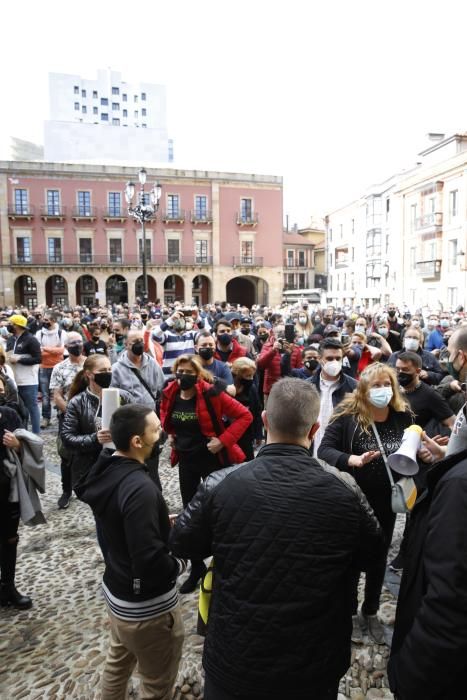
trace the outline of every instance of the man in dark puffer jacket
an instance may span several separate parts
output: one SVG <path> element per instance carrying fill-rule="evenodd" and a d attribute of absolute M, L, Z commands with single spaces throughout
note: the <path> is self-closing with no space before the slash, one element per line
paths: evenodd
<path fill-rule="evenodd" d="M 175 525 L 169 541 L 173 553 L 184 558 L 204 558 L 214 554 L 214 586 L 203 660 L 206 673 L 205 700 L 249 700 L 290 698 L 297 688 L 306 689 L 308 700 L 336 700 L 339 680 L 350 664 L 352 569 L 365 568 L 382 545 L 381 531 L 370 507 L 352 477 L 331 468 L 325 469 L 310 456 L 309 449 L 318 426 L 319 398 L 311 383 L 286 377 L 273 385 L 263 418 L 269 440 L 256 459 L 243 465 L 218 471 L 208 477 Z"/>

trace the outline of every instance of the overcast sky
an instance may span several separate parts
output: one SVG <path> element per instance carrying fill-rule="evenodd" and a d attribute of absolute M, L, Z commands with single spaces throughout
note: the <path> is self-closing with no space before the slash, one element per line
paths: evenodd
<path fill-rule="evenodd" d="M 428 131 L 467 131 L 467 91 L 465 87 L 467 4 L 462 0 L 288 0 L 282 3 L 277 0 L 173 0 L 130 3 L 119 0 L 23 0 L 21 4 L 11 2 L 2 6 L 0 146 L 0 157 L 4 157 L 9 134 L 42 143 L 42 120 L 48 116 L 48 72 L 69 72 L 95 79 L 98 67 L 122 71 L 124 80 L 143 80 L 167 85 L 169 134 L 175 141 L 175 166 L 282 175 L 284 179 L 284 213 L 301 226 L 361 194 L 367 186 L 413 164 Z"/>

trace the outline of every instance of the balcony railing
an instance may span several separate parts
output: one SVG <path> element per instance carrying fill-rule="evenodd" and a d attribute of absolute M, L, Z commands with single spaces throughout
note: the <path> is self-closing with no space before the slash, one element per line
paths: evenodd
<path fill-rule="evenodd" d="M 59 205 L 45 205 L 40 207 L 41 218 L 45 220 L 52 219 L 57 220 L 61 220 L 65 218 L 67 212 L 67 208 Z"/>
<path fill-rule="evenodd" d="M 83 205 L 79 205 L 72 208 L 72 215 L 73 219 L 78 220 L 94 220 L 97 215 L 97 211 L 96 207 Z"/>
<path fill-rule="evenodd" d="M 257 212 L 237 212 L 236 217 L 236 221 L 237 225 L 244 226 L 256 226 L 259 222 L 259 217 Z"/>
<path fill-rule="evenodd" d="M 31 205 L 27 204 L 19 205 L 10 204 L 8 207 L 8 214 L 9 218 L 15 219 L 20 218 L 30 219 L 34 217 L 35 213 L 35 207 Z"/>
<path fill-rule="evenodd" d="M 307 267 L 307 265 L 305 261 L 295 260 L 287 258 L 283 260 L 283 266 L 290 269 L 291 268 L 298 268 L 302 269 Z"/>
<path fill-rule="evenodd" d="M 348 266 L 350 259 L 348 255 L 341 255 L 337 257 L 336 258 L 335 263 L 335 267 L 338 268 L 344 267 Z"/>
<path fill-rule="evenodd" d="M 263 266 L 263 257 L 240 256 L 242 257 L 233 257 L 233 266 L 261 267 Z"/>
<path fill-rule="evenodd" d="M 429 213 L 415 219 L 414 222 L 414 226 L 415 230 L 434 229 L 442 227 L 443 221 L 443 216 L 442 212 L 432 212 L 434 213 Z"/>
<path fill-rule="evenodd" d="M 439 279 L 441 272 L 441 265 L 442 261 L 439 259 L 435 260 L 421 261 L 416 262 L 416 274 L 421 277 L 428 279 Z"/>
<path fill-rule="evenodd" d="M 190 221 L 193 223 L 212 223 L 213 219 L 212 215 L 212 211 L 208 210 L 192 210 L 190 213 Z"/>
<path fill-rule="evenodd" d="M 105 221 L 114 221 L 116 220 L 121 221 L 126 220 L 127 216 L 122 208 L 114 207 L 103 210 L 102 214 Z"/>
<path fill-rule="evenodd" d="M 184 223 L 185 219 L 185 210 L 166 210 L 161 213 L 161 218 L 164 223 Z"/>
<path fill-rule="evenodd" d="M 116 254 L 106 255 L 96 255 L 85 253 L 87 254 L 57 254 L 53 255 L 43 254 L 35 254 L 27 255 L 23 254 L 11 255 L 11 265 L 20 266 L 41 266 L 62 265 L 90 267 L 91 266 L 124 266 L 141 267 L 141 256 L 137 254 L 126 255 L 122 258 Z M 210 265 L 212 264 L 212 257 L 208 256 L 196 256 L 152 255 L 146 257 L 147 266 L 157 266 L 172 267 Z"/>

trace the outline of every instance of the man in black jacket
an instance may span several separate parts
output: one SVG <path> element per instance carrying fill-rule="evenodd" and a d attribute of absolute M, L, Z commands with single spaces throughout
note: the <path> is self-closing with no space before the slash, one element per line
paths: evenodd
<path fill-rule="evenodd" d="M 103 584 L 103 591 L 110 619 L 111 641 L 103 674 L 102 689 L 102 700 L 113 700 L 126 697 L 126 686 L 137 661 L 142 684 L 141 695 L 148 698 L 170 698 L 181 655 L 184 632 L 177 596 L 176 579 L 186 568 L 186 563 L 170 555 L 167 544 L 170 527 L 168 511 L 162 494 L 150 477 L 144 463 L 160 436 L 160 422 L 155 412 L 149 407 L 132 403 L 117 410 L 112 417 L 110 428 L 112 439 L 117 449 L 113 454 L 103 453 L 92 468 L 86 482 L 75 489 L 79 498 L 90 505 L 101 528 L 108 548 Z"/>
<path fill-rule="evenodd" d="M 209 476 L 174 526 L 170 540 L 173 552 L 179 556 L 200 559 L 214 554 L 214 584 L 203 661 L 206 674 L 204 700 L 275 700 L 293 697 L 301 687 L 309 700 L 336 700 L 340 678 L 349 667 L 351 623 L 350 595 L 353 568 L 366 567 L 381 546 L 380 528 L 365 498 L 353 479 L 331 468 L 326 469 L 310 456 L 309 449 L 317 428 L 319 397 L 310 382 L 285 377 L 274 384 L 263 419 L 267 432 L 267 444 L 253 461 L 219 471 Z"/>
<path fill-rule="evenodd" d="M 9 319 L 8 330 L 11 334 L 7 341 L 7 350 L 8 362 L 12 365 L 19 394 L 27 408 L 31 422 L 31 429 L 33 433 L 40 434 L 40 413 L 37 402 L 39 379 L 39 365 L 41 361 L 41 349 L 39 341 L 32 335 L 27 327 L 27 320 L 22 314 L 14 314 Z"/>

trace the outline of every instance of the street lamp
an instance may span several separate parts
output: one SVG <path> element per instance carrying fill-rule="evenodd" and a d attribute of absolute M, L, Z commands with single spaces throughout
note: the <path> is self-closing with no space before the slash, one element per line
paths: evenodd
<path fill-rule="evenodd" d="M 132 182 L 128 182 L 125 189 L 125 196 L 128 207 L 128 214 L 138 221 L 141 225 L 142 237 L 142 255 L 143 277 L 143 304 L 147 304 L 148 298 L 147 262 L 146 255 L 146 237 L 145 224 L 156 216 L 159 206 L 161 195 L 161 186 L 156 182 L 149 193 L 149 202 L 147 202 L 145 188 L 147 176 L 147 171 L 143 168 L 138 173 L 140 188 L 135 205 L 133 207 L 133 200 L 135 196 L 135 184 Z"/>

